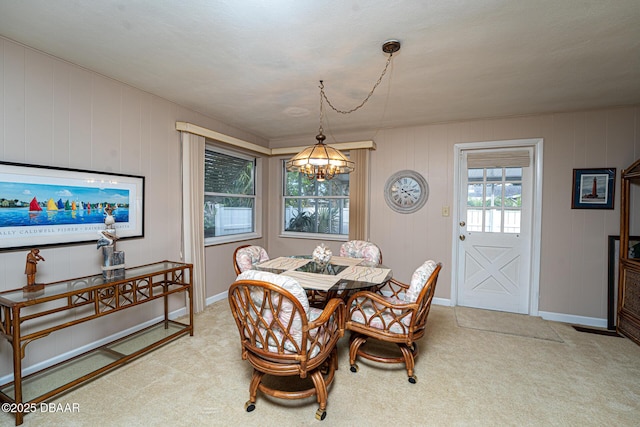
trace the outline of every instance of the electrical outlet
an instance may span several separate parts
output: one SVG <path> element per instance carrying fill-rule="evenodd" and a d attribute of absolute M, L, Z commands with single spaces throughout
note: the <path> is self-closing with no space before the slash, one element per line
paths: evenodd
<path fill-rule="evenodd" d="M 444 217 L 448 217 L 450 214 L 450 210 L 449 206 L 443 206 L 442 209 L 442 216 Z"/>

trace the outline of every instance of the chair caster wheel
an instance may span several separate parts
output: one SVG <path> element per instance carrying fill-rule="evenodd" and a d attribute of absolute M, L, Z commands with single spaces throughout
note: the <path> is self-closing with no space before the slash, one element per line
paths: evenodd
<path fill-rule="evenodd" d="M 316 419 L 321 421 L 325 419 L 326 417 L 326 410 L 318 409 L 315 415 Z"/>
<path fill-rule="evenodd" d="M 245 410 L 248 412 L 252 412 L 255 408 L 255 403 L 253 403 L 249 401 L 248 400 L 245 404 Z"/>
<path fill-rule="evenodd" d="M 410 376 L 409 375 L 408 381 L 412 384 L 416 384 L 417 382 L 417 377 L 414 375 Z"/>
<path fill-rule="evenodd" d="M 359 365 L 353 364 L 350 367 L 350 371 L 354 373 L 357 373 L 359 369 L 358 366 Z"/>

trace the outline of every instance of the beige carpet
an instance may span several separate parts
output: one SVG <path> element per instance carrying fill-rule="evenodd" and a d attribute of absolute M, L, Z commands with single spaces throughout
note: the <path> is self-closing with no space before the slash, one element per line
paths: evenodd
<path fill-rule="evenodd" d="M 244 410 L 252 369 L 240 356 L 238 334 L 226 301 L 220 301 L 195 316 L 195 336 L 182 338 L 52 401 L 63 405 L 78 403 L 80 413 L 35 413 L 26 416 L 24 426 L 100 427 L 105 426 L 147 427 L 152 426 L 315 426 L 519 426 L 637 426 L 640 419 L 640 348 L 628 339 L 578 332 L 571 325 L 551 322 L 562 342 L 458 327 L 453 307 L 433 306 L 429 316 L 427 333 L 420 343 L 420 354 L 416 363 L 417 384 L 410 384 L 402 367 L 383 366 L 370 362 L 359 362 L 359 373 L 349 372 L 347 337 L 339 343 L 340 368 L 330 389 L 326 420 L 317 422 L 314 415 L 318 405 L 313 398 L 302 401 L 284 401 L 259 394 L 255 411 L 248 413 Z M 0 412 L 0 426 L 13 426 L 13 417 Z"/>
<path fill-rule="evenodd" d="M 519 336 L 554 341 L 563 342 L 551 325 L 554 323 L 547 321 L 539 317 L 496 311 L 484 310 L 466 307 L 456 306 L 454 310 L 458 326 L 465 328 Z"/>

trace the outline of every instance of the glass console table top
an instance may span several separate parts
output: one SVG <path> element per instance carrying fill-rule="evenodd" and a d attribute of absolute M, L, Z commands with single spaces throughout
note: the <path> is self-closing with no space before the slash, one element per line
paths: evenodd
<path fill-rule="evenodd" d="M 32 303 L 36 300 L 53 298 L 66 293 L 87 290 L 93 287 L 132 280 L 138 277 L 162 273 L 167 270 L 184 268 L 188 264 L 166 261 L 140 266 L 125 269 L 125 277 L 109 281 L 104 280 L 101 273 L 96 275 L 83 277 L 79 278 L 46 284 L 42 290 L 37 292 L 24 292 L 22 288 L 0 292 L 0 301 L 5 305 L 11 305 L 30 302 Z"/>

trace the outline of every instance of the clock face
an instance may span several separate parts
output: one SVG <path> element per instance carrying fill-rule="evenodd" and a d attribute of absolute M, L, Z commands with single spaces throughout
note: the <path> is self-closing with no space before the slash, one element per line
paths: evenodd
<path fill-rule="evenodd" d="M 428 186 L 426 181 L 418 172 L 405 170 L 396 173 L 389 178 L 385 186 L 385 199 L 388 205 L 394 210 L 401 213 L 409 213 L 414 212 L 421 208 L 425 203 L 428 197 Z"/>

